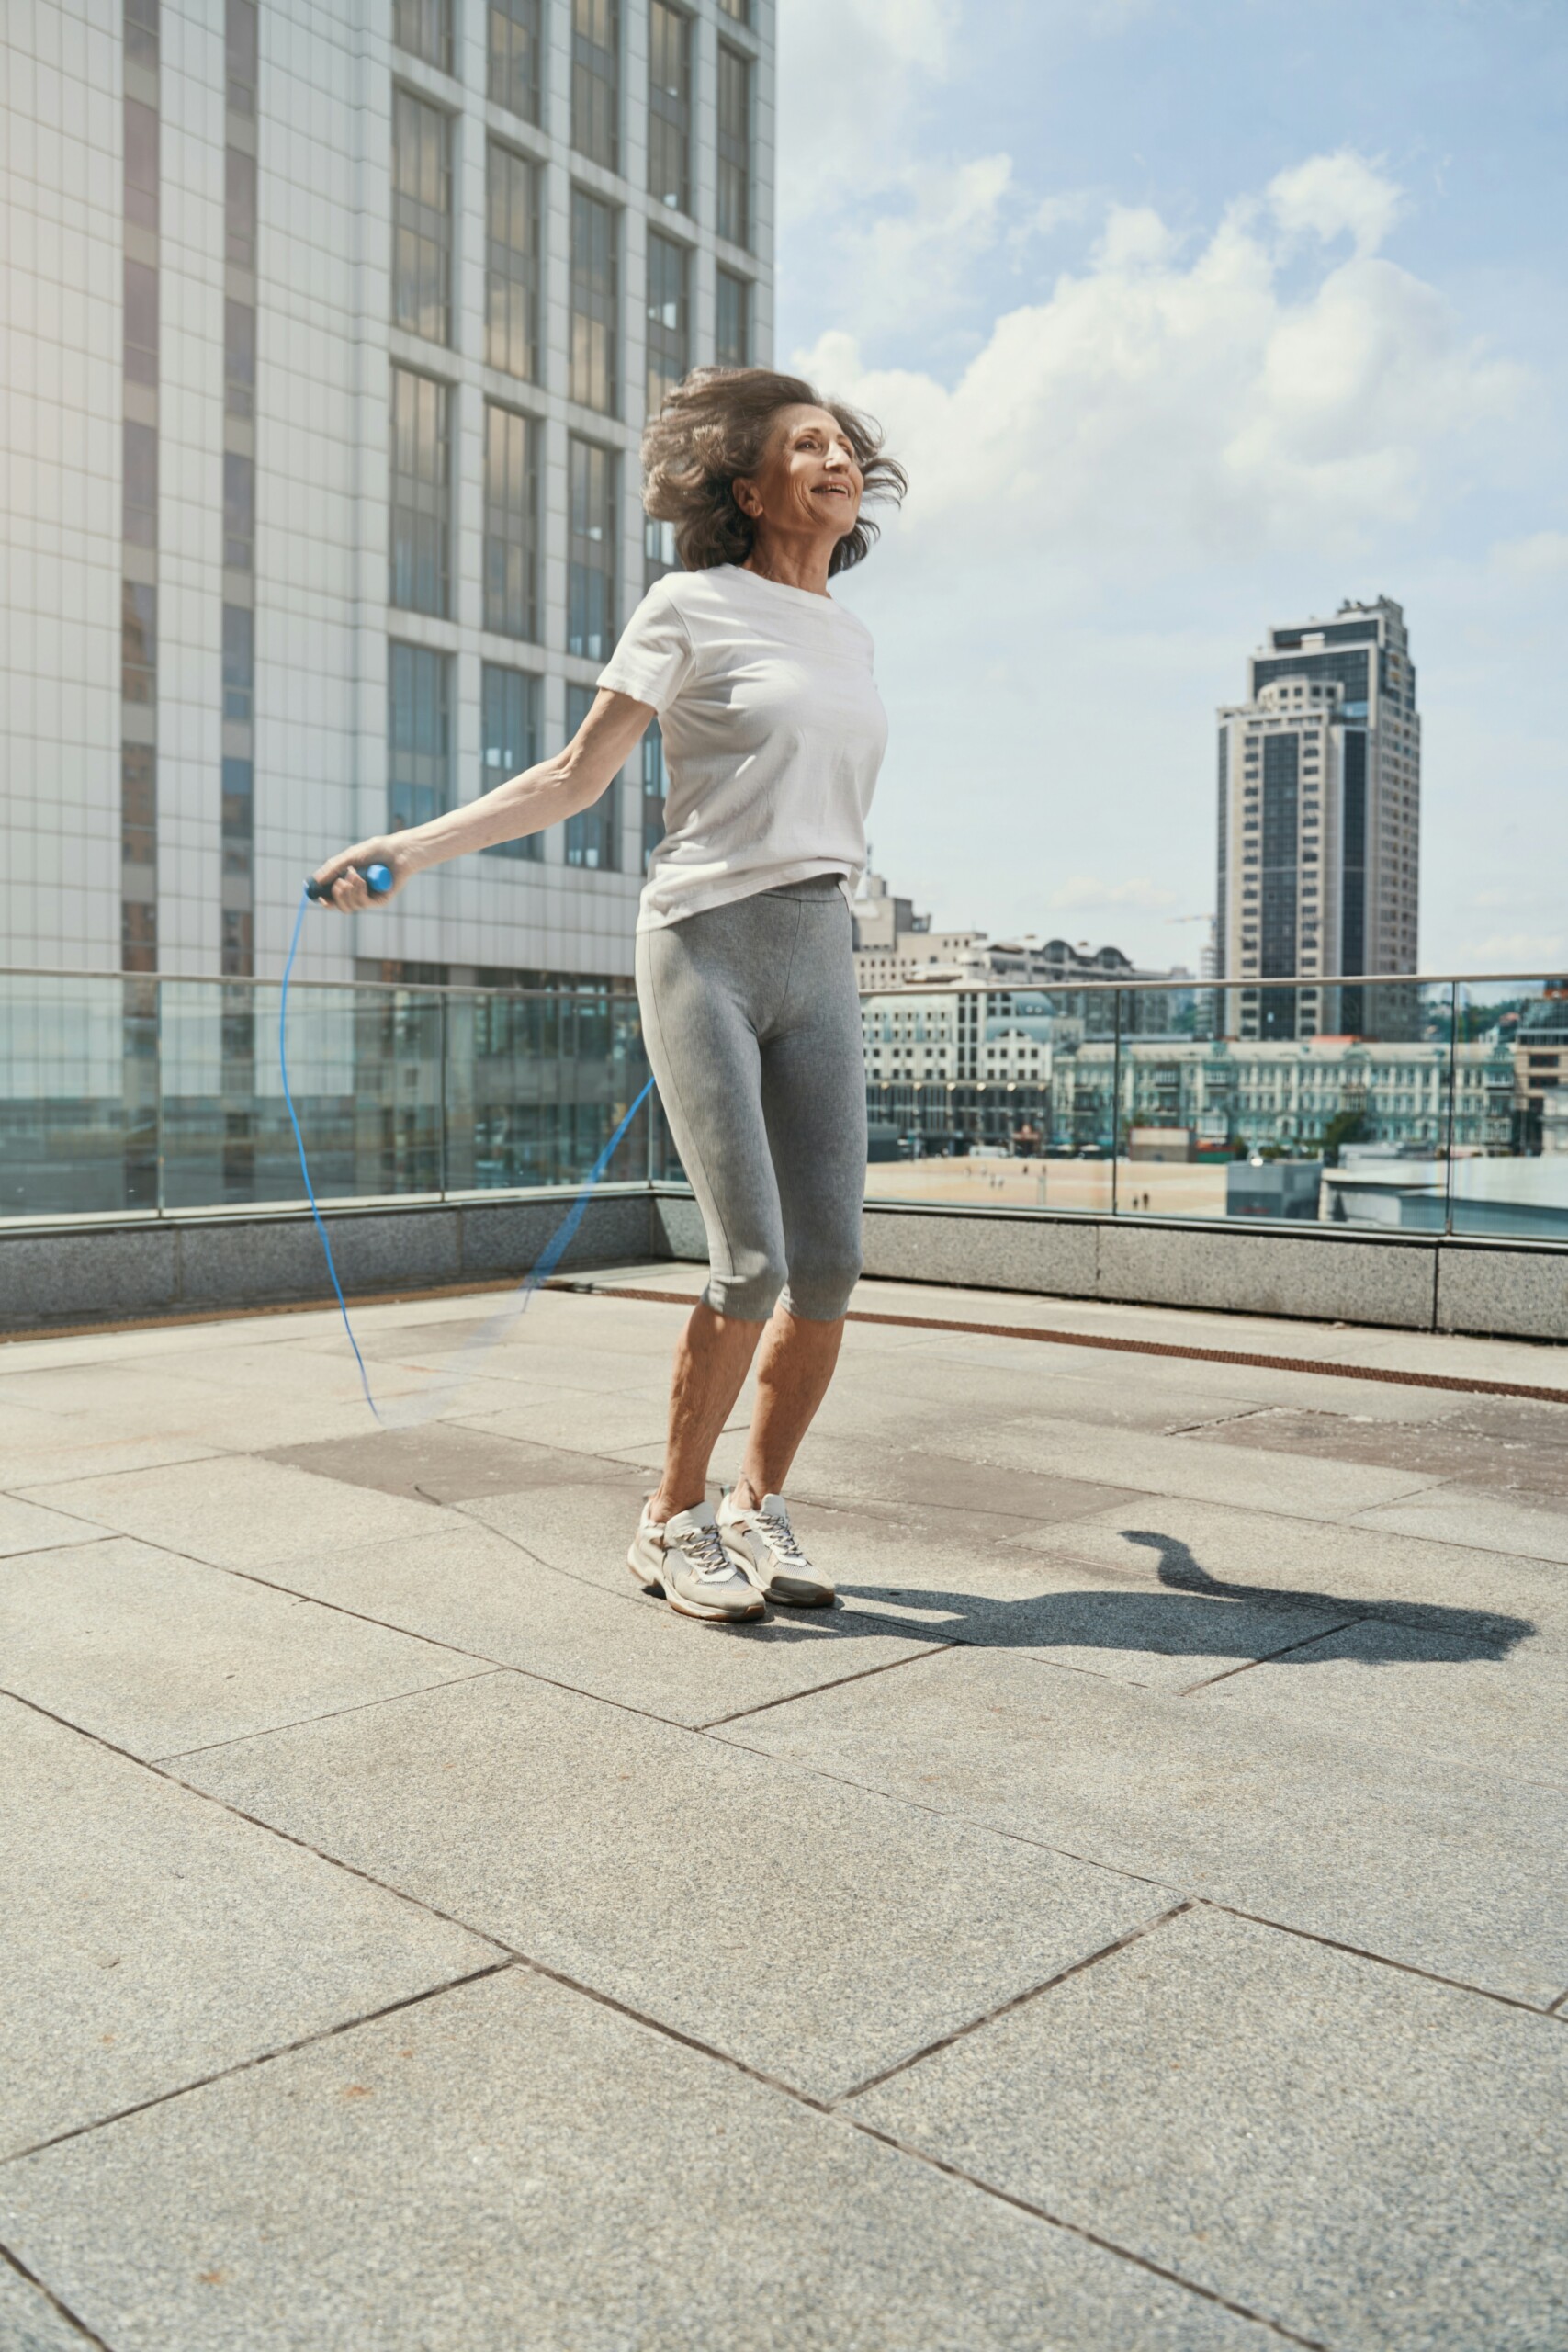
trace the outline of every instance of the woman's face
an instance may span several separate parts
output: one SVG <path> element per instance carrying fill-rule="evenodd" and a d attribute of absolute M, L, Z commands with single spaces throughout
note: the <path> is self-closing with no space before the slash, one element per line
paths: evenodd
<path fill-rule="evenodd" d="M 863 479 L 852 447 L 841 426 L 828 410 L 804 405 L 786 408 L 775 421 L 765 457 L 754 474 L 736 481 L 737 502 L 752 519 L 780 533 L 823 535 L 835 542 L 853 529 L 859 515 Z"/>

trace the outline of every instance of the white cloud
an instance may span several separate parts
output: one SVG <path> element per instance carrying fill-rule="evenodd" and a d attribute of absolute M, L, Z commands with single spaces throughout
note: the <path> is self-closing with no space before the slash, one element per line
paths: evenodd
<path fill-rule="evenodd" d="M 1073 565 L 1090 582 L 1191 561 L 1197 553 L 1231 557 L 1291 547 L 1354 555 L 1382 526 L 1407 521 L 1443 485 L 1434 462 L 1461 435 L 1506 418 L 1521 388 L 1520 374 L 1461 337 L 1442 299 L 1418 277 L 1364 249 L 1336 265 L 1326 253 L 1304 282 L 1269 207 L 1235 204 L 1203 244 L 1189 251 L 1152 209 L 1113 209 L 1086 268 L 1061 276 L 1048 298 L 998 318 L 986 343 L 951 389 L 928 372 L 868 365 L 859 339 L 833 331 L 798 359 L 804 372 L 880 415 L 912 476 L 906 543 L 948 557 L 1031 549 L 1045 566 Z M 1331 157 L 1331 182 L 1301 166 L 1295 214 L 1343 220 L 1355 200 L 1365 238 L 1377 213 L 1390 218 L 1399 192 L 1351 158 Z"/>
<path fill-rule="evenodd" d="M 791 0 L 780 12 L 778 74 L 781 153 L 785 162 L 779 187 L 780 207 L 787 220 L 821 213 L 848 197 L 887 187 L 900 178 L 908 161 L 909 135 L 924 93 L 945 72 L 961 16 L 960 0 Z"/>
<path fill-rule="evenodd" d="M 1366 160 L 1347 149 L 1315 157 L 1277 175 L 1267 190 L 1267 201 L 1276 221 L 1287 236 L 1312 236 L 1327 243 L 1348 232 L 1359 254 L 1374 254 L 1383 244 L 1402 208 L 1400 190 Z"/>
<path fill-rule="evenodd" d="M 845 229 L 838 240 L 840 267 L 853 282 L 847 290 L 862 334 L 876 334 L 917 318 L 928 320 L 963 296 L 974 264 L 997 243 L 1012 180 L 1011 158 L 1001 153 L 955 164 L 923 164 L 908 167 L 883 195 L 898 198 L 897 209 L 882 211 L 864 227 Z"/>
<path fill-rule="evenodd" d="M 1522 583 L 1545 581 L 1568 571 L 1568 532 L 1545 530 L 1514 541 L 1497 543 L 1491 551 L 1490 562 L 1506 574 Z"/>

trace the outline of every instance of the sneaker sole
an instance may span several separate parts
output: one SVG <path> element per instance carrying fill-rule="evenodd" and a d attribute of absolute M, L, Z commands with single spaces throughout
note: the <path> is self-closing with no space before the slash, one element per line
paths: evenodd
<path fill-rule="evenodd" d="M 730 1540 L 721 1528 L 721 1540 L 728 1555 L 765 1600 L 778 1605 L 804 1608 L 829 1608 L 836 1605 L 836 1589 L 829 1583 L 802 1580 L 776 1575 L 764 1583 L 758 1566 L 745 1548 Z"/>
<path fill-rule="evenodd" d="M 649 1571 L 637 1559 L 635 1545 L 627 1554 L 627 1568 L 643 1592 L 660 1594 L 672 1611 L 701 1622 L 736 1623 L 750 1622 L 765 1614 L 764 1598 L 759 1593 L 753 1605 L 739 1611 L 719 1607 L 705 1608 L 687 1600 L 666 1587 L 661 1578 Z"/>

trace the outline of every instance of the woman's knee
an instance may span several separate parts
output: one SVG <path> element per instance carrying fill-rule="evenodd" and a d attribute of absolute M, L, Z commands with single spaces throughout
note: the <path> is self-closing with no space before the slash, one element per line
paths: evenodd
<path fill-rule="evenodd" d="M 728 1267 L 714 1266 L 704 1294 L 707 1305 L 728 1318 L 766 1322 L 785 1285 L 786 1272 L 782 1254 L 761 1247 L 733 1252 Z"/>
<path fill-rule="evenodd" d="M 813 1252 L 792 1261 L 784 1297 L 786 1309 L 792 1314 L 812 1321 L 837 1321 L 844 1316 L 862 1271 L 862 1255 L 857 1242 L 854 1246 Z"/>

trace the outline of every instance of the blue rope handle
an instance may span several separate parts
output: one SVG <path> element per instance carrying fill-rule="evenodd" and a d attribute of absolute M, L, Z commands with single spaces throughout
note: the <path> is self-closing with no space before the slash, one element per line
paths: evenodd
<path fill-rule="evenodd" d="M 469 1353 L 481 1357 L 526 1308 L 532 1295 L 552 1275 L 580 1227 L 592 1193 L 636 1117 L 654 1090 L 655 1080 L 650 1076 L 598 1157 L 570 1212 L 505 1305 L 459 1352 L 452 1373 L 436 1385 L 430 1412 L 414 1415 L 415 1420 L 430 1418 L 448 1393 L 463 1384 L 470 1374 L 461 1368 Z M 347 1337 L 353 1350 L 367 1407 L 379 1425 L 392 1427 L 376 1404 L 336 1269 L 330 1238 L 313 1191 L 303 1138 L 291 1091 L 288 1064 L 287 1034 L 288 992 L 310 897 L 308 886 L 301 893 L 281 983 L 278 1025 L 278 1055 L 283 1094 L 296 1144 L 305 1190 Z"/>

